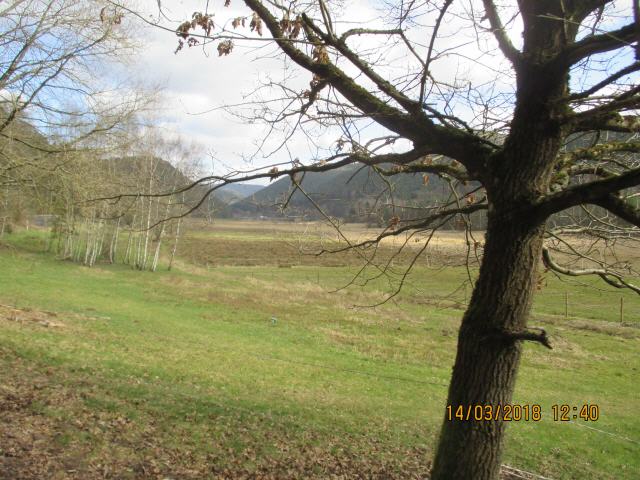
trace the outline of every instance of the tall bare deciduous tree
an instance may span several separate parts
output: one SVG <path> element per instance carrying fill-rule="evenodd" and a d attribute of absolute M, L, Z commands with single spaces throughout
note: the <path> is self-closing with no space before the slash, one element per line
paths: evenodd
<path fill-rule="evenodd" d="M 637 238 L 640 216 L 633 188 L 640 184 L 640 166 L 631 154 L 638 152 L 640 90 L 637 73 L 640 67 L 638 3 L 602 0 L 524 0 L 505 2 L 469 0 L 371 2 L 385 10 L 376 21 L 356 26 L 358 18 L 347 20 L 350 4 L 330 1 L 226 1 L 224 6 L 249 9 L 220 23 L 224 11 L 220 0 L 215 12 L 203 10 L 178 26 L 165 26 L 179 35 L 179 48 L 213 41 L 220 56 L 232 55 L 235 42 L 251 40 L 275 44 L 290 68 L 308 72 L 309 87 L 301 87 L 292 76 L 289 83 L 263 85 L 272 94 L 243 115 L 264 121 L 285 140 L 301 130 L 313 142 L 320 132 L 340 131 L 337 147 L 330 155 L 318 145 L 318 158 L 244 174 L 240 172 L 200 180 L 213 190 L 226 183 L 289 174 L 295 186 L 301 173 L 332 170 L 354 162 L 374 167 L 382 175 L 416 173 L 441 176 L 454 183 L 476 182 L 483 188 L 473 196 L 467 191 L 453 204 L 425 210 L 421 218 L 397 219 L 379 238 L 433 227 L 447 220 L 483 210 L 487 213 L 486 239 L 478 277 L 459 331 L 458 348 L 446 404 L 454 407 L 497 406 L 510 404 L 524 340 L 549 345 L 546 333 L 530 329 L 527 324 L 540 263 L 559 273 L 599 275 L 612 286 L 634 288 L 624 267 L 598 259 L 594 268 L 574 270 L 559 263 L 552 250 L 563 233 Z M 432 471 L 432 479 L 496 479 L 499 471 L 505 422 L 452 419 L 443 423 Z M 601 132 L 622 134 L 605 143 Z M 576 138 L 586 139 L 579 147 L 567 148 Z M 585 215 L 576 221 L 576 207 L 584 208 Z M 561 211 L 573 219 L 570 223 L 559 220 Z M 545 234 L 556 241 L 545 246 Z"/>
<path fill-rule="evenodd" d="M 112 127 L 110 119 L 119 123 L 121 110 L 130 98 L 117 91 L 102 78 L 107 70 L 102 67 L 131 50 L 130 36 L 122 24 L 122 13 L 108 3 L 95 0 L 76 2 L 68 0 L 11 0 L 0 5 L 0 31 L 2 35 L 0 63 L 0 90 L 3 102 L 3 114 L 0 124 L 0 132 L 4 132 L 19 114 L 27 115 L 35 128 L 68 141 L 72 131 L 76 142 L 98 130 L 105 131 Z"/>
<path fill-rule="evenodd" d="M 96 0 L 81 2 L 66 0 L 10 0 L 0 4 L 0 184 L 4 187 L 3 197 L 9 210 L 15 210 L 7 199 L 20 198 L 33 203 L 31 197 L 44 195 L 48 200 L 64 195 L 56 189 L 65 183 L 71 161 L 78 156 L 98 155 L 126 141 L 127 137 L 122 130 L 135 112 L 142 108 L 149 98 L 125 80 L 124 75 L 106 75 L 109 70 L 133 53 L 131 33 L 122 22 L 122 12 L 109 3 Z M 35 210 L 42 214 L 48 209 L 38 206 Z"/>

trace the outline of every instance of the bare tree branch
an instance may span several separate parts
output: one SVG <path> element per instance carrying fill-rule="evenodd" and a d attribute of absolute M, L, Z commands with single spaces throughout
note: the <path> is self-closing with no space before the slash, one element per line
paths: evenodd
<path fill-rule="evenodd" d="M 570 132 L 575 133 L 586 131 L 604 131 L 625 132 L 634 133 L 640 131 L 640 116 L 636 115 L 621 115 L 618 113 L 608 111 L 596 116 L 592 115 L 581 117 L 575 117 L 570 126 Z"/>
<path fill-rule="evenodd" d="M 623 68 L 594 85 L 590 88 L 581 92 L 572 94 L 567 99 L 572 102 L 589 97 L 590 96 L 619 79 L 625 76 L 640 70 L 640 62 L 637 61 Z"/>
<path fill-rule="evenodd" d="M 630 45 L 637 40 L 637 32 L 638 28 L 635 23 L 631 23 L 613 31 L 587 37 L 568 46 L 558 56 L 557 61 L 564 65 L 572 65 L 589 56 L 621 48 L 621 47 Z"/>
<path fill-rule="evenodd" d="M 630 203 L 625 201 L 619 197 L 614 195 L 607 195 L 594 201 L 595 204 L 604 208 L 613 213 L 620 218 L 635 226 L 640 228 L 640 209 L 631 205 Z"/>
<path fill-rule="evenodd" d="M 553 214 L 577 205 L 591 203 L 597 204 L 612 193 L 628 188 L 632 187 L 640 183 L 640 168 L 635 168 L 619 175 L 589 182 L 583 184 L 570 187 L 562 191 L 544 196 L 534 207 L 535 213 L 545 218 Z"/>
<path fill-rule="evenodd" d="M 548 247 L 543 247 L 542 253 L 545 266 L 554 271 L 564 275 L 573 276 L 596 275 L 600 277 L 607 283 L 617 288 L 627 288 L 640 295 L 640 287 L 637 286 L 625 280 L 620 274 L 604 269 L 572 269 L 564 267 L 558 264 L 552 259 Z"/>
<path fill-rule="evenodd" d="M 284 53 L 299 65 L 325 80 L 357 107 L 383 126 L 410 139 L 417 145 L 424 145 L 430 147 L 434 153 L 441 153 L 458 160 L 470 170 L 478 170 L 483 167 L 485 158 L 492 152 L 489 146 L 480 138 L 467 132 L 437 125 L 430 120 L 403 113 L 395 108 L 388 105 L 357 84 L 339 68 L 330 63 L 316 62 L 293 45 L 291 41 L 286 39 L 278 21 L 259 0 L 245 0 L 246 4 L 260 16 Z"/>
<path fill-rule="evenodd" d="M 491 26 L 491 30 L 498 43 L 500 49 L 507 59 L 511 61 L 512 64 L 517 64 L 521 58 L 521 53 L 515 48 L 507 34 L 501 20 L 495 4 L 492 0 L 483 0 L 484 8 L 485 6 L 486 17 L 489 21 Z"/>

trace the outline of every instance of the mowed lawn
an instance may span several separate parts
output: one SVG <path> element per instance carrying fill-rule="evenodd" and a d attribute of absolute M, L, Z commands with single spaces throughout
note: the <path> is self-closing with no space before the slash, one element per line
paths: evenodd
<path fill-rule="evenodd" d="M 383 281 L 330 293 L 352 277 L 358 266 L 294 265 L 238 265 L 213 262 L 207 267 L 180 260 L 173 271 L 138 272 L 121 265 L 78 266 L 39 252 L 43 236 L 29 232 L 4 238 L 0 252 L 0 478 L 246 478 L 422 478 L 427 474 L 443 414 L 465 293 L 457 287 L 468 277 L 465 268 L 416 266 L 402 295 L 377 308 L 354 308 L 378 303 L 393 289 Z M 551 478 L 637 478 L 640 470 L 639 299 L 588 281 L 586 286 L 563 283 L 550 276 L 539 293 L 531 323 L 548 329 L 554 350 L 527 343 L 514 401 L 523 405 L 541 404 L 543 417 L 540 422 L 512 422 L 508 428 L 504 464 Z M 552 413 L 552 404 L 598 404 L 601 417 L 595 422 L 555 422 Z M 270 240 L 233 238 L 226 231 L 223 245 L 235 240 L 239 257 Z M 215 258 L 216 236 L 199 234 L 207 239 L 202 244 Z M 621 297 L 624 323 L 619 322 Z"/>

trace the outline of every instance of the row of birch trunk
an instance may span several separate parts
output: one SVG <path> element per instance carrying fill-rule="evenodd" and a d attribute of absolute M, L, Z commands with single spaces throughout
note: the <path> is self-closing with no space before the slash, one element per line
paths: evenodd
<path fill-rule="evenodd" d="M 173 264 L 184 220 L 180 218 L 162 222 L 167 217 L 157 217 L 152 210 L 154 205 L 139 206 L 140 210 L 127 221 L 125 217 L 109 218 L 97 213 L 84 217 L 74 217 L 58 224 L 54 229 L 50 245 L 55 245 L 55 249 L 60 258 L 93 267 L 96 262 L 119 263 L 127 264 L 139 270 L 157 271 L 164 245 L 168 245 L 167 256 L 167 265 L 170 270 Z M 152 223 L 161 222 L 153 228 L 149 228 Z M 165 205 L 165 213 L 170 209 Z"/>
<path fill-rule="evenodd" d="M 78 202 L 78 192 L 68 191 L 63 215 L 59 215 L 53 227 L 48 249 L 54 249 L 60 258 L 89 266 L 102 262 L 127 264 L 138 270 L 157 271 L 162 257 L 166 258 L 167 269 L 172 269 L 180 237 L 184 229 L 182 210 L 185 203 L 184 193 L 177 195 L 171 193 L 176 190 L 178 179 L 173 170 L 162 167 L 162 161 L 151 155 L 132 158 L 126 165 L 128 182 L 115 182 L 118 188 L 90 185 L 91 195 L 95 198 L 98 191 L 106 196 L 116 196 L 123 191 L 136 192 L 135 196 L 126 196 L 115 202 Z M 122 172 L 107 172 L 106 177 L 112 180 L 122 176 Z M 124 168 L 121 163 L 115 170 Z"/>

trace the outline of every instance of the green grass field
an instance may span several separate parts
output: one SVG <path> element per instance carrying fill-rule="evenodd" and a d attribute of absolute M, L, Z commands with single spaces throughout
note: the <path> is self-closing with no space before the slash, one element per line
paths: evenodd
<path fill-rule="evenodd" d="M 344 260 L 337 266 L 302 261 L 295 254 L 280 265 L 260 261 L 259 244 L 275 241 L 223 231 L 218 238 L 215 229 L 186 238 L 184 255 L 173 271 L 139 272 L 122 265 L 98 265 L 88 268 L 61 261 L 41 251 L 44 235 L 30 231 L 4 237 L 0 250 L 0 478 L 158 478 L 354 478 L 425 478 L 442 418 L 465 292 L 457 287 L 468 277 L 464 267 L 430 268 L 422 263 L 414 269 L 401 296 L 377 308 L 353 308 L 378 303 L 392 289 L 381 279 L 364 287 L 328 292 L 350 280 L 358 266 Z M 640 302 L 635 295 L 610 290 L 591 280 L 580 286 L 549 277 L 537 298 L 531 324 L 545 327 L 555 349 L 526 344 L 514 402 L 542 405 L 541 422 L 512 422 L 508 428 L 504 464 L 555 479 L 598 478 L 612 479 L 637 478 L 640 467 L 640 398 L 638 386 L 640 334 Z M 595 422 L 554 422 L 552 404 L 585 405 L 598 404 L 601 417 Z M 253 255 L 251 264 L 237 260 Z M 620 298 L 624 309 L 620 324 Z"/>

